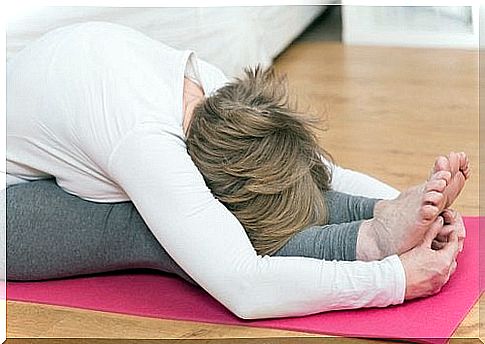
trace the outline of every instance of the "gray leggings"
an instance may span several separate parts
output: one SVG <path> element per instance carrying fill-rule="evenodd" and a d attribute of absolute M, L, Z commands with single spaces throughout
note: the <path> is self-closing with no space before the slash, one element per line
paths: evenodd
<path fill-rule="evenodd" d="M 154 269 L 178 275 L 191 283 L 195 283 L 175 262 L 162 247 L 146 225 L 134 206 L 131 202 L 111 203 L 94 203 L 66 193 L 51 179 L 14 185 L 7 188 L 7 280 L 39 280 L 137 268 Z M 331 260 L 355 260 L 358 230 L 363 219 L 372 218 L 376 200 L 329 191 L 326 196 L 330 216 L 328 225 L 307 228 L 294 235 L 283 248 L 277 252 L 275 256 L 303 256 Z"/>

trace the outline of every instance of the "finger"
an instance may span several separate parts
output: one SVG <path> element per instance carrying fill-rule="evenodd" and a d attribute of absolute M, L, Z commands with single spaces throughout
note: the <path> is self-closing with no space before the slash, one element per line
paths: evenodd
<path fill-rule="evenodd" d="M 446 256 L 447 261 L 451 262 L 456 259 L 456 257 L 459 251 L 458 237 L 456 231 L 452 231 L 448 237 L 448 241 L 443 248 L 439 251 L 438 252 Z"/>
<path fill-rule="evenodd" d="M 441 243 L 446 243 L 448 240 L 449 233 L 446 235 L 438 234 L 434 240 Z"/>
<path fill-rule="evenodd" d="M 451 265 L 450 268 L 447 279 L 448 281 L 450 277 L 455 273 L 457 266 L 457 262 L 458 261 L 454 260 Z"/>
<path fill-rule="evenodd" d="M 459 243 L 458 241 L 459 247 L 459 252 L 462 252 L 463 251 L 464 243 L 464 239 L 459 239 Z"/>
<path fill-rule="evenodd" d="M 466 237 L 465 227 L 463 226 L 459 226 L 456 230 L 458 237 L 459 240 L 464 240 Z"/>
<path fill-rule="evenodd" d="M 438 233 L 436 237 L 437 239 L 439 236 L 440 240 L 441 241 L 448 241 L 448 237 L 452 231 L 456 231 L 456 227 L 453 225 L 443 225 L 443 226 Z"/>
<path fill-rule="evenodd" d="M 455 215 L 456 223 L 458 227 L 458 234 L 459 238 L 466 238 L 466 230 L 461 214 L 458 212 L 454 212 L 456 213 Z"/>
<path fill-rule="evenodd" d="M 458 232 L 459 238 L 464 239 L 466 238 L 466 228 L 463 223 L 460 227 L 460 228 Z"/>
<path fill-rule="evenodd" d="M 431 247 L 431 249 L 436 250 L 440 250 L 445 246 L 446 242 L 442 242 L 435 240 L 433 240 Z"/>
<path fill-rule="evenodd" d="M 439 215 L 436 220 L 433 222 L 428 230 L 425 234 L 423 241 L 423 245 L 428 248 L 432 248 L 432 243 L 442 228 L 443 226 L 443 218 Z"/>
<path fill-rule="evenodd" d="M 450 271 L 450 275 L 454 274 L 456 270 L 457 266 L 457 262 L 458 261 L 454 260 L 451 266 Z"/>
<path fill-rule="evenodd" d="M 456 270 L 457 265 L 456 260 L 452 262 L 451 262 L 447 275 L 441 286 L 442 287 L 449 282 L 450 279 L 453 274 Z"/>
<path fill-rule="evenodd" d="M 456 222 L 456 215 L 454 210 L 450 209 L 446 209 L 439 215 L 443 216 L 445 225 L 446 224 L 452 224 Z"/>
<path fill-rule="evenodd" d="M 455 221 L 452 225 L 455 229 L 458 235 L 458 238 L 459 240 L 467 238 L 466 237 L 466 229 L 463 220 L 461 216 L 458 212 L 454 211 L 452 212 L 456 213 L 454 215 Z"/>

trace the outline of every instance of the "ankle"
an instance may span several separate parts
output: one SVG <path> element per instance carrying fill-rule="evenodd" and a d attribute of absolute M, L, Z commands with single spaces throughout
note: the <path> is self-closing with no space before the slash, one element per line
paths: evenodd
<path fill-rule="evenodd" d="M 363 221 L 359 229 L 359 232 L 357 240 L 356 255 L 356 259 L 364 261 L 380 260 L 392 254 L 392 249 L 388 246 L 391 246 L 384 228 L 382 224 L 374 218 L 372 219 Z"/>
<path fill-rule="evenodd" d="M 381 212 L 381 210 L 385 208 L 389 202 L 392 202 L 389 200 L 380 200 L 375 203 L 373 212 L 375 217 L 375 214 Z"/>

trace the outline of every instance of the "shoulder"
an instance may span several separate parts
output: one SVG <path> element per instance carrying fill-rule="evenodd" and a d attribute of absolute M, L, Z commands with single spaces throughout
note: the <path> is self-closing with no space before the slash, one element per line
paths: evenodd
<path fill-rule="evenodd" d="M 229 82 L 228 78 L 226 76 L 222 71 L 222 70 L 214 65 L 207 62 L 197 57 L 197 62 L 201 78 L 204 85 L 204 90 L 207 96 L 214 92 L 218 89 L 222 87 Z"/>

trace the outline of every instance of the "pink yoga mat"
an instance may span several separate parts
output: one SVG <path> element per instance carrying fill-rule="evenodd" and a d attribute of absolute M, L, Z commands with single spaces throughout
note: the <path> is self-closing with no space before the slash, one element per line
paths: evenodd
<path fill-rule="evenodd" d="M 146 272 L 102 275 L 42 282 L 7 282 L 7 299 L 82 308 L 156 318 L 186 320 L 212 323 L 241 325 L 282 329 L 333 335 L 398 339 L 406 339 L 429 343 L 444 343 L 467 314 L 479 297 L 479 275 L 478 271 L 479 251 L 479 217 L 467 217 L 465 221 L 467 233 L 464 250 L 459 256 L 457 271 L 440 293 L 435 296 L 383 309 L 366 309 L 347 311 L 336 311 L 303 317 L 267 320 L 244 321 L 237 318 L 224 307 L 200 288 L 191 285 L 173 276 Z"/>

